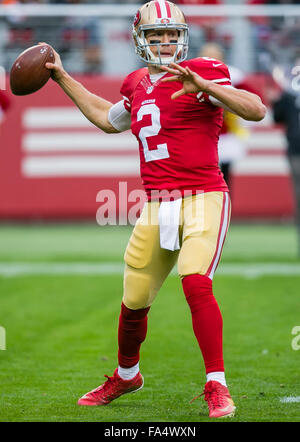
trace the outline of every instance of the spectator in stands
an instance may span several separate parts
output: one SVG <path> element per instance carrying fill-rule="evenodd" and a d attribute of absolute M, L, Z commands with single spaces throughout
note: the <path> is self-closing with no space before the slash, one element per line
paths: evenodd
<path fill-rule="evenodd" d="M 222 44 L 228 44 L 231 42 L 232 36 L 231 32 L 226 29 L 227 18 L 223 16 L 218 17 L 214 16 L 211 17 L 198 15 L 200 16 L 188 16 L 187 20 L 189 24 L 190 34 L 189 55 L 192 59 L 198 56 L 199 47 L 206 42 L 222 41 Z M 216 6 L 221 5 L 225 2 L 222 0 L 174 0 L 174 3 L 188 7 L 189 5 L 196 6 Z"/>
<path fill-rule="evenodd" d="M 81 0 L 77 2 L 79 3 L 96 4 L 135 4 L 135 3 L 139 4 L 143 3 L 143 0 Z M 70 2 L 67 0 L 47 0 L 50 2 L 48 3 L 63 4 L 67 4 Z"/>
<path fill-rule="evenodd" d="M 17 56 L 24 50 L 40 41 L 42 36 L 46 39 L 44 23 L 45 24 L 46 20 L 49 21 L 49 17 L 43 17 L 45 18 L 28 16 L 23 14 L 19 15 L 11 14 L 3 19 L 2 24 L 2 35 L 1 48 L 5 54 L 5 60 L 4 64 L 7 69 L 10 69 Z M 9 5 L 12 4 L 18 5 L 47 3 L 47 0 L 3 0 L 3 4 Z"/>
<path fill-rule="evenodd" d="M 272 103 L 274 121 L 284 125 L 287 142 L 287 157 L 290 165 L 291 175 L 294 190 L 295 208 L 295 218 L 298 235 L 298 254 L 300 258 L 300 55 L 292 68 L 288 70 L 288 73 L 285 78 L 287 79 L 290 72 L 292 75 L 283 87 L 281 92 L 277 90 L 273 89 L 269 91 L 269 97 Z"/>
<path fill-rule="evenodd" d="M 48 0 L 1 0 L 0 3 L 1 4 L 7 5 L 16 4 L 27 4 L 44 3 L 48 3 Z"/>
<path fill-rule="evenodd" d="M 190 25 L 197 25 L 201 27 L 204 33 L 204 37 L 205 41 L 211 41 L 215 40 L 216 36 L 216 25 L 225 19 L 222 17 L 204 17 L 198 16 L 200 17 L 189 17 L 188 21 Z M 204 6 L 214 5 L 214 6 L 223 4 L 223 0 L 174 0 L 173 2 L 178 4 L 185 5 L 206 5 Z"/>
<path fill-rule="evenodd" d="M 254 52 L 256 56 L 256 70 L 259 71 L 268 72 L 274 60 L 278 62 L 288 58 L 293 48 L 299 46 L 300 41 L 300 28 L 299 17 L 289 17 L 282 13 L 282 15 L 276 16 L 256 16 L 248 18 L 253 23 L 252 33 L 252 37 L 254 41 Z M 282 5 L 282 7 L 291 4 L 300 4 L 300 0 L 247 0 L 246 3 L 250 5 Z"/>
<path fill-rule="evenodd" d="M 224 118 L 219 140 L 219 157 L 220 167 L 230 191 L 232 192 L 232 168 L 235 163 L 246 155 L 246 140 L 248 136 L 248 131 L 241 123 L 241 119 L 237 116 L 224 110 L 223 115 Z M 231 78 L 232 85 L 237 88 L 247 90 L 250 92 L 256 93 L 248 83 L 245 74 L 239 69 L 233 66 L 227 64 Z M 225 57 L 223 48 L 219 45 L 215 43 L 207 43 L 200 49 L 199 56 L 211 57 L 224 62 Z"/>
<path fill-rule="evenodd" d="M 73 70 L 89 73 L 98 73 L 102 71 L 101 47 L 100 26 L 100 20 L 96 17 L 66 17 L 62 25 L 60 41 L 60 47 L 57 48 L 59 52 L 65 56 L 65 65 L 72 71 Z M 79 59 L 75 60 L 72 57 L 72 48 L 80 49 L 82 53 L 82 64 Z M 87 3 L 80 0 L 65 0 L 64 3 L 76 5 L 80 3 Z M 71 58 L 68 60 L 68 54 Z"/>
<path fill-rule="evenodd" d="M 26 48 L 34 43 L 34 36 L 33 23 L 31 19 L 22 14 L 21 16 L 16 16 L 14 15 L 8 16 L 8 21 L 10 25 L 9 29 L 8 42 L 8 48 L 18 47 L 18 49 L 22 49 Z M 47 0 L 2 0 L 2 4 L 9 5 L 15 5 L 43 3 L 47 3 Z"/>

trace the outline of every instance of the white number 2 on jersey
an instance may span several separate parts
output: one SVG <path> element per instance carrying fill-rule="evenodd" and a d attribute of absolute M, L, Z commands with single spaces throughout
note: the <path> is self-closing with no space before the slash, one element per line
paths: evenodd
<path fill-rule="evenodd" d="M 141 106 L 137 114 L 137 121 L 141 121 L 145 115 L 151 115 L 151 126 L 142 127 L 139 133 L 139 137 L 142 143 L 146 162 L 169 158 L 169 154 L 168 149 L 166 143 L 157 145 L 157 149 L 149 150 L 147 139 L 148 137 L 152 137 L 158 135 L 161 128 L 160 117 L 160 110 L 156 104 L 152 103 Z"/>

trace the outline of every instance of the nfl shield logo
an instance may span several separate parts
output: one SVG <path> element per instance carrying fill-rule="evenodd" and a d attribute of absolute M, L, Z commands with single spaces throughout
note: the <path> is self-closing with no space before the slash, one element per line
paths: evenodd
<path fill-rule="evenodd" d="M 153 86 L 149 86 L 146 92 L 147 94 L 151 94 L 154 88 Z"/>

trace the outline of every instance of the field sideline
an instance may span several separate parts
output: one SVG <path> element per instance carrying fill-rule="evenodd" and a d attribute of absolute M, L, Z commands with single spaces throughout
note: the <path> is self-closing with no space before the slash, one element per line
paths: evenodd
<path fill-rule="evenodd" d="M 55 224 L 51 225 L 0 225 L 0 325 L 6 330 L 6 350 L 0 350 L 0 421 L 27 421 L 170 422 L 208 422 L 206 403 L 202 397 L 190 404 L 191 399 L 202 392 L 205 379 L 202 359 L 192 332 L 190 314 L 175 270 L 166 281 L 149 314 L 148 337 L 141 350 L 141 369 L 145 379 L 145 388 L 136 394 L 125 396 L 106 407 L 78 407 L 75 402 L 83 394 L 104 381 L 104 374 L 111 375 L 116 365 L 117 339 L 117 327 L 122 288 L 122 256 L 132 228 L 124 227 L 103 228 L 89 224 Z M 300 350 L 293 349 L 293 328 L 300 325 L 300 261 L 297 256 L 297 241 L 295 229 L 290 225 L 232 225 L 224 249 L 223 257 L 214 280 L 214 289 L 224 318 L 224 352 L 227 380 L 237 408 L 236 416 L 232 421 L 253 422 L 300 421 Z"/>

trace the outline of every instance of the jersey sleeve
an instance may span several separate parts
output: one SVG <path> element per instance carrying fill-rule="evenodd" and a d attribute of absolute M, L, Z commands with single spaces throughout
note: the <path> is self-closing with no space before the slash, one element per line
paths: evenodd
<path fill-rule="evenodd" d="M 131 113 L 131 109 L 132 101 L 134 97 L 135 90 L 137 86 L 144 76 L 148 73 L 148 69 L 146 68 L 142 68 L 135 71 L 125 77 L 125 78 L 121 87 L 120 92 L 123 97 L 124 104 L 124 108 L 130 113 Z"/>
<path fill-rule="evenodd" d="M 219 84 L 223 86 L 230 86 L 232 85 L 229 71 L 226 65 L 224 64 L 220 64 L 220 66 L 216 66 L 212 71 L 210 71 L 208 76 L 212 77 L 210 78 L 206 78 L 213 82 Z"/>
<path fill-rule="evenodd" d="M 127 130 L 131 127 L 131 109 L 132 103 L 134 96 L 135 90 L 138 84 L 148 71 L 144 67 L 126 76 L 121 87 L 120 92 L 122 96 L 122 100 L 112 106 L 109 111 L 108 118 L 109 121 L 114 128 L 120 132 Z"/>
<path fill-rule="evenodd" d="M 108 120 L 110 123 L 117 131 L 122 132 L 127 130 L 130 129 L 131 125 L 131 115 L 126 109 L 124 104 L 125 100 L 122 100 L 117 103 L 114 104 L 110 109 L 108 115 Z"/>
<path fill-rule="evenodd" d="M 206 57 L 202 57 L 200 58 L 191 60 L 190 69 L 197 73 L 204 78 L 211 81 L 221 85 L 230 86 L 232 85 L 231 79 L 228 67 L 222 62 L 218 60 Z"/>
<path fill-rule="evenodd" d="M 129 76 L 127 76 L 124 80 L 120 90 L 120 92 L 123 98 L 123 103 L 124 107 L 129 113 L 131 112 L 132 92 L 132 87 L 131 82 Z"/>
<path fill-rule="evenodd" d="M 207 57 L 198 57 L 200 58 L 193 59 L 188 62 L 189 68 L 198 74 L 203 78 L 226 87 L 233 87 L 228 67 L 222 62 L 218 60 Z M 222 103 L 205 93 L 201 91 L 197 96 L 200 102 L 204 101 L 209 104 L 216 105 L 223 108 Z"/>
<path fill-rule="evenodd" d="M 126 131 L 130 128 L 131 124 L 131 105 L 133 93 L 132 90 L 132 82 L 129 74 L 124 80 L 120 90 L 120 92 L 122 95 L 122 100 L 114 104 L 110 109 L 108 115 L 108 120 L 113 127 L 120 132 Z"/>

